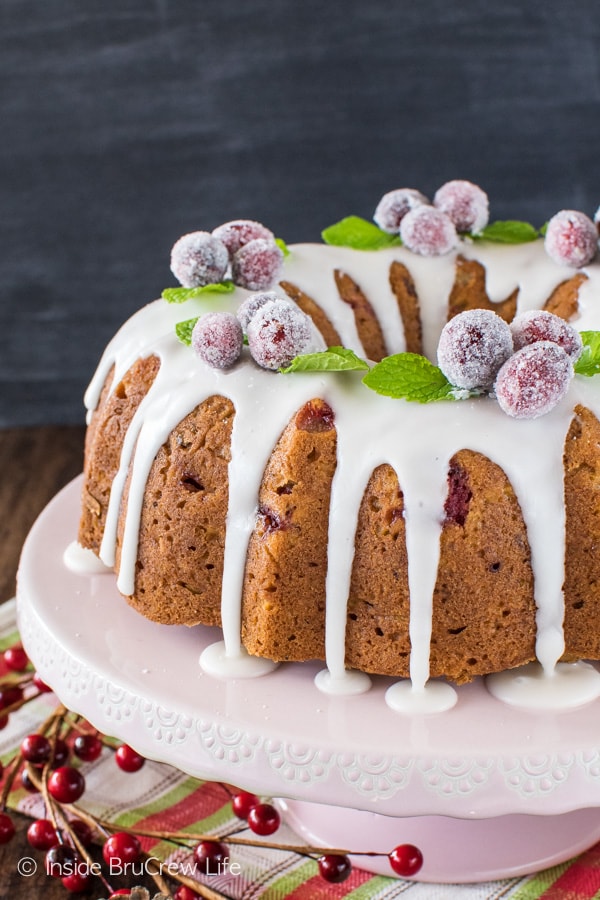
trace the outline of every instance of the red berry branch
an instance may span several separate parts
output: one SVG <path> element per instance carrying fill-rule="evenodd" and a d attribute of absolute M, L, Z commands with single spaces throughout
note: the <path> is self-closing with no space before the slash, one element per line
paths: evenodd
<path fill-rule="evenodd" d="M 124 772 L 136 773 L 146 760 L 132 748 L 100 734 L 83 718 L 60 706 L 34 732 L 25 737 L 15 755 L 4 768 L 0 765 L 0 845 L 14 838 L 15 828 L 7 809 L 8 796 L 17 778 L 27 790 L 42 792 L 46 811 L 45 817 L 33 821 L 26 832 L 31 848 L 45 853 L 45 868 L 49 876 L 60 877 L 67 891 L 78 892 L 89 888 L 95 875 L 99 878 L 109 897 L 129 896 L 135 900 L 150 900 L 150 894 L 143 888 L 113 889 L 99 863 L 94 861 L 89 849 L 93 843 L 102 845 L 102 858 L 111 873 L 117 863 L 122 871 L 141 861 L 160 892 L 156 898 L 224 900 L 224 896 L 198 880 L 169 867 L 169 877 L 177 884 L 172 895 L 156 859 L 143 852 L 139 838 L 149 838 L 169 843 L 191 853 L 198 873 L 207 876 L 225 873 L 236 863 L 230 859 L 230 847 L 249 846 L 294 853 L 314 860 L 323 879 L 330 883 L 341 883 L 350 876 L 352 869 L 350 857 L 387 857 L 392 871 L 402 877 L 412 877 L 420 870 L 423 860 L 419 849 L 409 844 L 399 845 L 387 853 L 307 846 L 264 840 L 277 832 L 280 825 L 280 814 L 272 804 L 249 792 L 221 785 L 231 802 L 233 814 L 243 823 L 224 836 L 184 831 L 171 832 L 119 826 L 92 815 L 78 805 L 86 789 L 85 775 L 78 764 L 94 762 L 104 751 L 113 753 L 115 762 Z M 9 716 L 49 688 L 31 670 L 23 649 L 18 645 L 5 650 L 3 657 L 10 674 L 0 681 L 0 727 L 6 726 Z M 246 828 L 262 840 L 240 836 Z"/>

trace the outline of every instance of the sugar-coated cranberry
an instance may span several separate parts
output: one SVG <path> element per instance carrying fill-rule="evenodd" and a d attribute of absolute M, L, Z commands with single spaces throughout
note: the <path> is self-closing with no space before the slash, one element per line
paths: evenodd
<path fill-rule="evenodd" d="M 67 844 L 60 843 L 46 851 L 45 864 L 47 874 L 53 877 L 62 877 L 72 873 L 75 870 L 80 859 L 75 849 Z"/>
<path fill-rule="evenodd" d="M 1 811 L 0 816 L 0 845 L 7 844 L 14 837 L 15 831 L 14 823 L 9 815 Z"/>
<path fill-rule="evenodd" d="M 254 360 L 262 367 L 274 370 L 289 365 L 296 356 L 305 353 L 310 344 L 312 333 L 310 318 L 290 301 L 279 299 L 265 303 L 254 315 L 247 326 L 248 345 Z"/>
<path fill-rule="evenodd" d="M 218 238 L 226 247 L 231 257 L 243 246 L 253 240 L 260 239 L 268 240 L 274 243 L 275 239 L 274 234 L 267 227 L 256 221 L 239 219 L 228 222 L 214 229 L 212 233 L 214 237 Z"/>
<path fill-rule="evenodd" d="M 512 333 L 515 350 L 542 340 L 547 340 L 557 344 L 562 347 L 575 364 L 584 348 L 580 334 L 562 318 L 544 310 L 532 310 L 520 314 L 512 321 L 510 328 Z"/>
<path fill-rule="evenodd" d="M 242 246 L 234 255 L 232 261 L 232 278 L 235 284 L 243 288 L 253 291 L 261 291 L 269 289 L 276 281 L 281 271 L 284 257 L 283 252 L 274 241 L 262 238 L 258 238 Z"/>
<path fill-rule="evenodd" d="M 63 885 L 69 892 L 76 893 L 85 891 L 90 886 L 91 880 L 91 875 L 87 868 L 88 867 L 78 867 L 75 871 L 68 875 L 63 876 L 61 880 Z"/>
<path fill-rule="evenodd" d="M 27 667 L 29 662 L 28 656 L 22 646 L 19 644 L 11 647 L 4 651 L 3 657 L 5 664 L 10 670 L 20 672 L 24 671 Z"/>
<path fill-rule="evenodd" d="M 47 685 L 40 677 L 36 671 L 33 676 L 33 683 L 34 685 L 40 693 L 48 693 L 52 692 L 52 688 Z"/>
<path fill-rule="evenodd" d="M 74 803 L 83 795 L 85 788 L 85 779 L 79 770 L 69 766 L 61 766 L 51 773 L 48 779 L 48 790 L 52 797 L 60 803 Z"/>
<path fill-rule="evenodd" d="M 27 829 L 27 839 L 30 845 L 35 849 L 46 851 L 55 846 L 59 843 L 59 838 L 56 830 L 52 822 L 47 819 L 39 819 L 32 822 Z"/>
<path fill-rule="evenodd" d="M 227 250 L 223 243 L 208 232 L 196 231 L 182 236 L 174 245 L 171 252 L 171 270 L 180 283 L 186 288 L 190 288 L 220 282 L 225 275 L 229 262 L 229 258 Z"/>
<path fill-rule="evenodd" d="M 562 210 L 553 216 L 548 222 L 544 241 L 546 251 L 553 261 L 561 265 L 579 268 L 590 263 L 596 254 L 598 247 L 598 232 L 595 224 L 583 213 L 572 210 Z"/>
<path fill-rule="evenodd" d="M 25 760 L 34 764 L 39 765 L 43 764 L 49 760 L 51 752 L 51 744 L 49 739 L 42 734 L 33 733 L 25 737 L 21 743 L 21 752 Z"/>
<path fill-rule="evenodd" d="M 280 826 L 280 816 L 277 810 L 271 804 L 265 803 L 260 803 L 250 808 L 247 818 L 249 828 L 255 833 L 262 836 L 274 834 Z"/>
<path fill-rule="evenodd" d="M 232 797 L 232 807 L 233 811 L 238 818 L 246 820 L 251 809 L 259 804 L 259 799 L 255 794 L 244 791 L 236 792 Z"/>
<path fill-rule="evenodd" d="M 145 763 L 145 758 L 128 745 L 122 744 L 117 749 L 115 753 L 115 759 L 118 766 L 124 771 L 130 773 L 139 771 Z"/>
<path fill-rule="evenodd" d="M 140 842 L 136 836 L 125 832 L 118 832 L 111 835 L 106 841 L 103 846 L 102 851 L 105 862 L 110 865 L 113 861 L 125 864 L 131 864 L 135 862 L 139 859 L 141 852 L 141 847 Z"/>
<path fill-rule="evenodd" d="M 229 848 L 223 843 L 218 841 L 206 840 L 200 842 L 194 849 L 193 853 L 195 862 L 200 872 L 205 875 L 210 875 L 223 874 L 229 858 Z"/>
<path fill-rule="evenodd" d="M 236 316 L 241 325 L 245 332 L 251 319 L 258 310 L 269 301 L 273 301 L 278 299 L 277 293 L 273 291 L 264 291 L 253 293 L 244 300 L 237 309 Z"/>
<path fill-rule="evenodd" d="M 393 871 L 401 877 L 409 877 L 413 876 L 421 869 L 423 862 L 423 857 L 421 852 L 416 846 L 409 844 L 404 844 L 396 847 L 389 853 L 388 858 Z"/>
<path fill-rule="evenodd" d="M 400 224 L 400 236 L 405 246 L 414 253 L 425 256 L 434 256 L 443 255 L 449 252 L 457 245 L 458 237 L 454 224 L 446 214 L 432 206 L 420 206 L 407 213 L 403 218 Z"/>
<path fill-rule="evenodd" d="M 173 895 L 173 900 L 197 900 L 200 896 L 196 892 L 186 885 L 180 885 L 175 891 Z"/>
<path fill-rule="evenodd" d="M 347 879 L 350 875 L 352 870 L 351 862 L 347 856 L 340 854 L 325 854 L 318 859 L 318 863 L 319 873 L 324 880 L 330 883 L 341 883 Z"/>
<path fill-rule="evenodd" d="M 86 762 L 92 762 L 99 758 L 102 752 L 103 745 L 101 739 L 95 734 L 80 734 L 75 739 L 73 743 L 73 751 L 78 758 Z"/>
<path fill-rule="evenodd" d="M 24 696 L 23 689 L 17 685 L 6 685 L 0 689 L 0 710 L 6 709 L 22 701 Z"/>
<path fill-rule="evenodd" d="M 489 203 L 487 194 L 478 186 L 466 180 L 453 180 L 446 183 L 439 188 L 434 196 L 433 204 L 450 218 L 458 232 L 467 232 L 478 233 L 487 225 L 489 218 Z"/>
<path fill-rule="evenodd" d="M 401 188 L 384 193 L 377 206 L 373 217 L 378 227 L 389 233 L 398 233 L 401 221 L 408 212 L 417 207 L 430 204 L 429 199 L 419 191 L 411 188 Z"/>
<path fill-rule="evenodd" d="M 463 389 L 483 389 L 491 387 L 498 371 L 514 350 L 511 331 L 506 322 L 490 310 L 475 309 L 466 311 L 455 316 L 445 325 L 440 336 L 437 352 L 438 365 L 451 384 Z"/>
<path fill-rule="evenodd" d="M 228 312 L 209 312 L 199 317 L 192 331 L 191 344 L 196 354 L 211 367 L 222 369 L 232 366 L 238 359 L 241 353 L 243 345 L 243 334 L 242 327 L 236 316 Z"/>
<path fill-rule="evenodd" d="M 536 418 L 551 411 L 566 394 L 574 373 L 572 362 L 566 352 L 556 344 L 549 341 L 542 341 L 524 347 L 516 352 L 500 369 L 494 387 L 494 391 L 498 402 L 503 411 L 512 417 L 524 419 Z"/>

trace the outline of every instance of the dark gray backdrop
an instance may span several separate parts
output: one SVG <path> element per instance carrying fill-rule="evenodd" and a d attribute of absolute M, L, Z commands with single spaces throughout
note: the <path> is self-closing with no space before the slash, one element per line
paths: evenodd
<path fill-rule="evenodd" d="M 122 320 L 173 281 L 168 268 L 170 245 L 185 230 L 209 229 L 234 216 L 260 219 L 287 241 L 318 239 L 321 228 L 350 212 L 369 217 L 382 192 L 411 185 L 431 194 L 443 181 L 461 176 L 478 182 L 490 193 L 493 218 L 523 218 L 540 224 L 561 207 L 579 208 L 592 215 L 600 202 L 600 5 L 597 0 L 480 2 L 364 0 L 283 0 L 1 0 L 0 9 L 0 319 L 0 425 L 84 421 L 80 397 L 102 348 Z"/>

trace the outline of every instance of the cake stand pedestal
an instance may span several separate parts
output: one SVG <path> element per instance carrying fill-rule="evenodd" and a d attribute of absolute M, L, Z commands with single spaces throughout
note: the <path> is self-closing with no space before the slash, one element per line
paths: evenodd
<path fill-rule="evenodd" d="M 566 712 L 529 712 L 508 707 L 489 695 L 481 679 L 460 688 L 457 706 L 442 714 L 403 716 L 386 707 L 384 695 L 393 679 L 376 677 L 370 692 L 350 698 L 320 694 L 312 679 L 323 664 L 284 664 L 267 677 L 245 680 L 218 680 L 204 673 L 198 664 L 201 651 L 221 637 L 218 629 L 161 626 L 141 618 L 117 593 L 113 574 L 76 575 L 63 564 L 63 552 L 75 538 L 81 484 L 78 478 L 53 499 L 33 527 L 24 546 L 18 578 L 18 623 L 24 645 L 39 673 L 68 708 L 86 717 L 100 731 L 118 737 L 147 757 L 171 764 L 197 778 L 232 783 L 246 790 L 277 797 L 288 823 L 310 844 L 387 852 L 400 843 L 414 843 L 423 851 L 425 863 L 417 879 L 434 882 L 471 882 L 525 874 L 561 862 L 600 840 L 600 700 Z M 355 861 L 363 867 L 391 876 L 386 859 L 360 857 Z"/>

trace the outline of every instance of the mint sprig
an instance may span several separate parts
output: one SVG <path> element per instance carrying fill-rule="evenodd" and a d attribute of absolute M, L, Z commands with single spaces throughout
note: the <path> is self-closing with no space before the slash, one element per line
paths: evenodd
<path fill-rule="evenodd" d="M 412 353 L 399 353 L 385 358 L 374 366 L 363 378 L 363 383 L 376 393 L 393 398 L 424 403 L 446 400 L 464 399 L 472 394 L 452 385 L 439 368 L 431 363 L 426 357 Z"/>
<path fill-rule="evenodd" d="M 175 325 L 175 331 L 178 339 L 185 345 L 190 346 L 191 344 L 192 332 L 196 323 L 198 320 L 199 316 L 180 322 Z"/>
<path fill-rule="evenodd" d="M 583 344 L 583 352 L 577 361 L 574 366 L 575 373 L 581 375 L 589 377 L 600 374 L 600 331 L 584 331 L 580 333 Z"/>
<path fill-rule="evenodd" d="M 369 368 L 367 362 L 356 355 L 352 350 L 342 347 L 335 346 L 329 348 L 325 351 L 301 355 L 294 358 L 288 367 L 278 369 L 281 373 L 286 374 L 294 372 L 331 372 L 354 371 L 363 371 Z"/>
<path fill-rule="evenodd" d="M 191 288 L 180 287 L 164 289 L 161 295 L 163 299 L 170 303 L 183 303 L 190 299 L 200 297 L 207 294 L 213 294 L 218 293 L 225 294 L 232 293 L 235 289 L 234 282 L 228 279 L 223 281 Z"/>
<path fill-rule="evenodd" d="M 283 239 L 279 238 L 275 238 L 275 242 L 282 252 L 285 259 L 290 255 L 290 251 L 286 243 Z"/>
<path fill-rule="evenodd" d="M 334 246 L 348 247 L 359 250 L 377 250 L 402 244 L 400 236 L 387 233 L 374 224 L 358 216 L 349 216 L 325 229 L 322 233 L 322 238 L 325 243 Z"/>
<path fill-rule="evenodd" d="M 531 242 L 540 237 L 540 232 L 534 226 L 527 222 L 516 220 L 499 220 L 488 224 L 482 231 L 469 235 L 473 240 L 486 240 L 492 242 L 508 244 L 518 244 Z"/>

